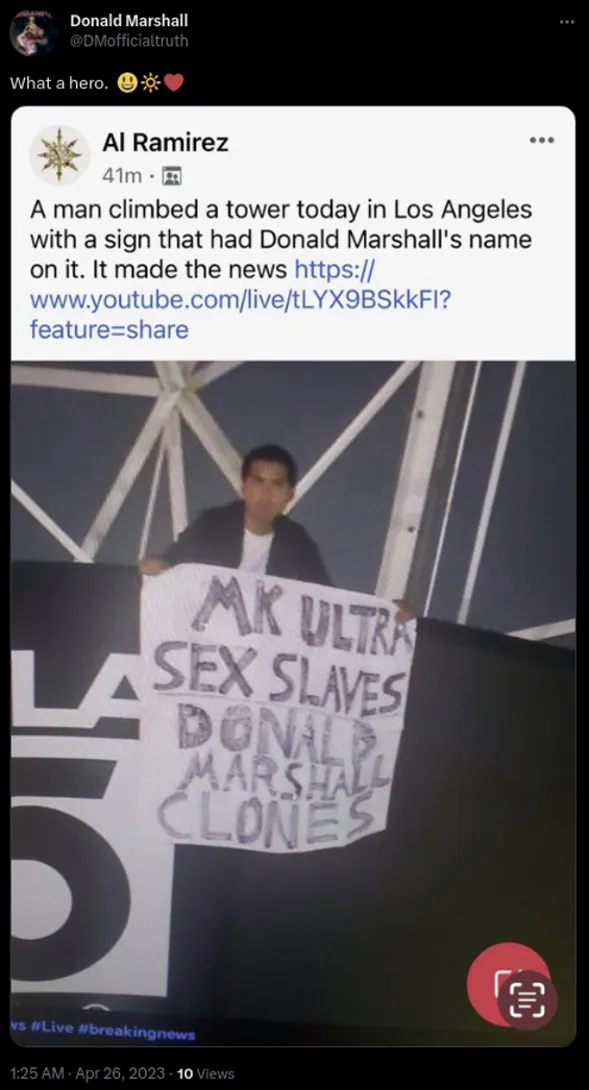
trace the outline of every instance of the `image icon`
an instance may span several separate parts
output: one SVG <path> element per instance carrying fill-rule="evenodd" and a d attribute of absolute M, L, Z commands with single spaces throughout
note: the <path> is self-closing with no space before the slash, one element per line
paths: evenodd
<path fill-rule="evenodd" d="M 177 166 L 173 167 L 167 167 L 162 168 L 162 185 L 178 185 L 182 184 L 182 168 Z"/>
<path fill-rule="evenodd" d="M 10 30 L 10 39 L 14 48 L 21 56 L 30 57 L 46 55 L 52 52 L 56 44 L 58 35 L 57 23 L 51 14 L 45 11 L 35 11 L 23 10 L 13 18 Z"/>
<path fill-rule="evenodd" d="M 85 171 L 89 163 L 89 148 L 83 136 L 67 126 L 57 125 L 42 131 L 33 143 L 30 153 L 30 161 L 36 174 L 52 185 L 64 186 L 78 179 Z"/>

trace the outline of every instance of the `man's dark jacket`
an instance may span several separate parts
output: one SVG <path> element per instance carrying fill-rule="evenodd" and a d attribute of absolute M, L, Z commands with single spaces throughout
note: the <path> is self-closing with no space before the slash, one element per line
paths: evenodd
<path fill-rule="evenodd" d="M 191 526 L 187 528 L 162 556 L 169 564 L 196 563 L 238 569 L 241 561 L 243 544 L 245 511 L 243 502 L 236 502 L 204 511 Z M 276 522 L 266 573 L 275 577 L 328 586 L 332 585 L 318 548 L 303 527 L 288 517 L 282 515 Z"/>

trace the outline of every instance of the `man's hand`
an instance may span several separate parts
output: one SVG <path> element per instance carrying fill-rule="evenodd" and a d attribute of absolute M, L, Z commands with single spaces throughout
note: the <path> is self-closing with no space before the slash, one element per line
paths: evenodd
<path fill-rule="evenodd" d="M 139 561 L 139 569 L 142 575 L 147 576 L 152 576 L 157 575 L 168 569 L 170 566 L 166 561 L 160 558 L 154 558 L 146 557 Z"/>
<path fill-rule="evenodd" d="M 415 614 L 407 603 L 403 601 L 395 601 L 394 604 L 398 607 L 395 619 L 397 623 L 404 624 L 414 619 L 415 618 Z"/>

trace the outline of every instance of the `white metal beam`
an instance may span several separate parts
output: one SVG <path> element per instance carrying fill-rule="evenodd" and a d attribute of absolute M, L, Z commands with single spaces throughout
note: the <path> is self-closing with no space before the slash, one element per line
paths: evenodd
<path fill-rule="evenodd" d="M 241 486 L 241 468 L 242 460 L 211 414 L 198 397 L 191 393 L 185 393 L 179 401 L 178 406 L 181 413 L 187 424 L 199 440 L 203 447 L 238 494 Z"/>
<path fill-rule="evenodd" d="M 77 560 L 83 563 L 92 563 L 91 557 L 46 513 L 22 488 L 12 481 L 11 486 L 11 494 L 46 531 L 65 549 Z"/>
<path fill-rule="evenodd" d="M 102 372 L 69 370 L 64 368 L 47 368 L 25 365 L 13 365 L 11 369 L 11 381 L 14 386 L 24 386 L 42 388 L 53 388 L 81 392 L 119 394 L 150 397 L 156 398 L 161 390 L 156 377 L 117 374 Z"/>
<path fill-rule="evenodd" d="M 425 505 L 435 458 L 455 369 L 455 361 L 429 361 L 423 363 L 392 507 L 389 526 L 383 552 L 376 590 L 377 596 L 397 599 L 404 597 Z"/>
<path fill-rule="evenodd" d="M 461 467 L 466 439 L 475 402 L 482 366 L 482 361 L 477 361 L 475 372 L 471 386 L 454 464 L 441 527 L 432 568 L 427 596 L 424 608 L 424 615 L 428 617 L 446 535 L 459 472 Z"/>
<path fill-rule="evenodd" d="M 101 544 L 116 518 L 125 500 L 143 467 L 170 413 L 174 408 L 182 393 L 161 395 L 157 400 L 112 485 L 84 540 L 82 547 L 93 559 Z"/>
<path fill-rule="evenodd" d="M 197 370 L 191 374 L 188 384 L 189 388 L 193 391 L 200 389 L 233 370 L 242 365 L 243 361 L 206 361 L 201 363 L 196 364 Z"/>
<path fill-rule="evenodd" d="M 64 389 L 78 392 L 101 393 L 157 397 L 162 387 L 155 377 L 139 376 L 117 373 L 24 365 L 15 364 L 11 369 L 11 383 L 15 386 Z M 175 384 L 175 388 L 186 383 L 192 391 L 202 388 L 241 365 L 243 361 L 207 361 L 176 364 L 174 360 L 158 362 L 155 367 L 160 376 L 175 367 L 181 367 L 183 379 Z"/>
<path fill-rule="evenodd" d="M 138 559 L 141 560 L 147 553 L 155 505 L 161 477 L 164 455 L 166 447 L 164 433 L 162 433 L 160 438 L 148 500 L 140 541 Z"/>
<path fill-rule="evenodd" d="M 407 379 L 419 366 L 421 361 L 406 361 L 398 367 L 394 373 L 334 442 L 330 446 L 301 480 L 298 485 L 296 495 L 286 510 L 289 512 L 334 463 L 337 459 L 358 436 Z"/>
<path fill-rule="evenodd" d="M 467 620 L 479 570 L 497 490 L 526 370 L 526 361 L 517 361 L 514 372 L 488 481 L 468 572 L 458 614 L 458 623 L 465 624 Z"/>
<path fill-rule="evenodd" d="M 174 539 L 186 528 L 188 522 L 186 490 L 182 438 L 181 419 L 179 414 L 176 410 L 170 415 L 165 428 L 165 441 L 167 457 L 168 477 L 171 516 Z"/>
<path fill-rule="evenodd" d="M 531 640 L 540 641 L 565 635 L 574 634 L 576 631 L 576 620 L 573 619 L 542 626 L 538 626 L 509 633 L 512 636 Z"/>
<path fill-rule="evenodd" d="M 186 380 L 186 376 L 181 363 L 177 361 L 159 361 L 153 363 L 163 390 L 171 392 L 185 388 Z"/>

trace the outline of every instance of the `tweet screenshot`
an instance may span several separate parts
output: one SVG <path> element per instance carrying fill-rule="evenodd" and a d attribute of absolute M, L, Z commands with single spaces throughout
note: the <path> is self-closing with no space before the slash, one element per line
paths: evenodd
<path fill-rule="evenodd" d="M 112 1078 L 240 1081 L 239 1046 L 404 1045 L 567 1048 L 576 1034 L 574 900 L 576 334 L 575 330 L 576 118 L 571 106 L 444 106 L 198 105 L 188 15 L 70 14 L 25 11 L 11 25 L 11 446 L 12 882 L 11 1047 L 20 1046 L 13 1077 Z M 55 60 L 61 47 L 79 58 L 75 77 Z M 146 60 L 166 34 L 173 62 Z"/>

